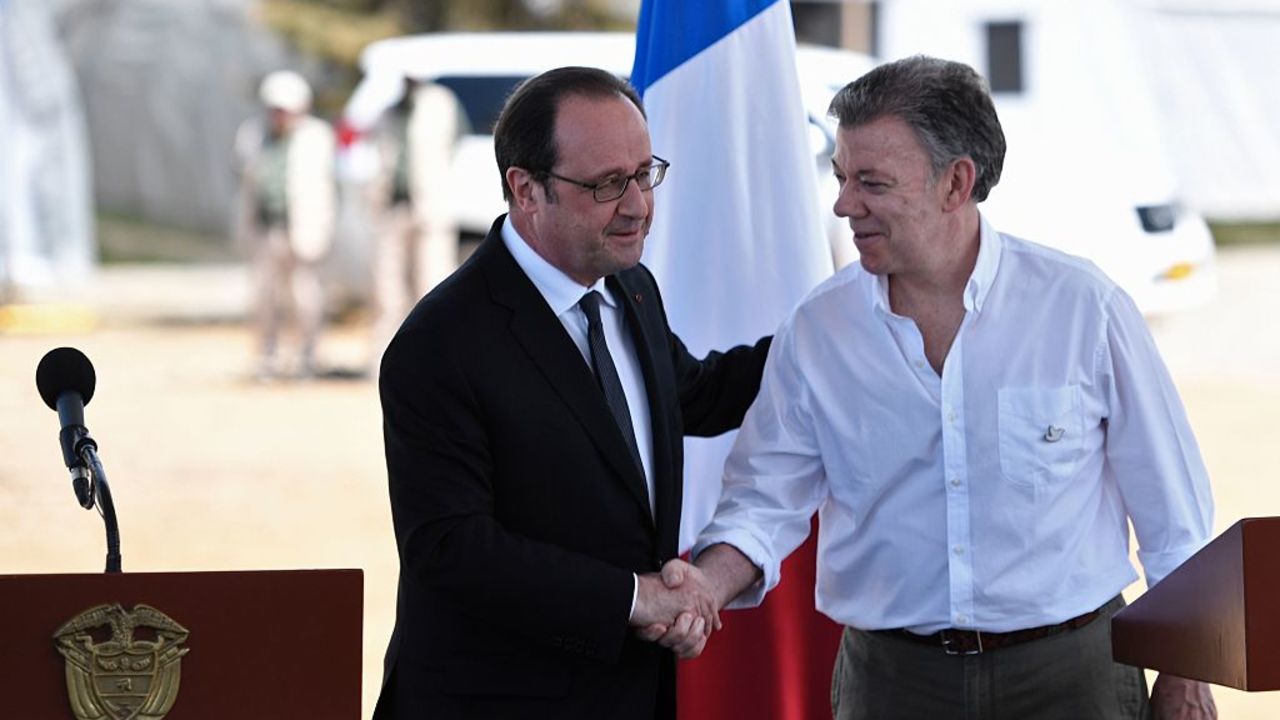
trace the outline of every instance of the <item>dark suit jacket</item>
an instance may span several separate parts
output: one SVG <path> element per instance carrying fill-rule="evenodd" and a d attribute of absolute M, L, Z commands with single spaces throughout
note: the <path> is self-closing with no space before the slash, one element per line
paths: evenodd
<path fill-rule="evenodd" d="M 757 392 L 769 340 L 697 360 L 670 330 L 656 285 L 649 271 L 640 265 L 605 280 L 624 306 L 646 385 L 652 422 L 656 517 L 651 516 L 646 487 L 588 366 L 563 327 L 501 241 L 501 217 L 469 261 L 414 308 L 383 357 L 380 385 L 391 502 L 401 566 L 396 626 L 389 647 L 377 718 L 658 718 L 674 716 L 674 658 L 668 650 L 636 640 L 628 628 L 634 573 L 654 572 L 677 552 L 682 490 L 682 435 L 717 435 L 737 426 Z"/>

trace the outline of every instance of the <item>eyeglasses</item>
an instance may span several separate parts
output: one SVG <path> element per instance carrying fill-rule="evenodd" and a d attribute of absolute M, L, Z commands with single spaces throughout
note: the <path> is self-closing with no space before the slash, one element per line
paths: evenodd
<path fill-rule="evenodd" d="M 661 184 L 671 163 L 653 155 L 654 163 L 630 175 L 608 177 L 596 183 L 589 183 L 562 176 L 550 171 L 543 171 L 543 174 L 580 187 L 591 190 L 595 201 L 601 203 L 613 201 L 624 195 L 630 182 L 634 180 L 642 191 L 649 190 Z"/>

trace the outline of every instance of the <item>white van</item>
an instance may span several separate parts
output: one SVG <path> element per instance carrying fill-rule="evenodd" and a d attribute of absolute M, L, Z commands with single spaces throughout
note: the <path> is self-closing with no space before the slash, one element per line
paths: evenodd
<path fill-rule="evenodd" d="M 505 209 L 490 131 L 509 92 L 523 80 L 545 70 L 564 65 L 593 65 L 627 77 L 633 64 L 634 36 L 628 33 L 456 33 L 393 38 L 370 44 L 361 55 L 362 79 L 348 103 L 340 127 L 346 143 L 339 159 L 347 182 L 359 182 L 370 175 L 377 159 L 363 138 L 385 110 L 399 101 L 405 77 L 436 82 L 451 88 L 462 102 L 471 130 L 460 140 L 453 164 L 456 210 L 463 233 L 481 236 Z M 1204 303 L 1216 289 L 1213 240 L 1203 220 L 1167 195 L 1151 194 L 1149 183 L 1127 183 L 1091 186 L 1076 182 L 1057 188 L 1052 165 L 1029 153 L 1028 128 L 1020 122 L 1017 108 L 1003 107 L 999 95 L 996 102 L 1011 145 L 1003 181 L 981 207 L 997 228 L 1091 259 L 1131 294 L 1145 312 L 1152 313 Z M 825 113 L 831 98 L 842 86 L 874 67 L 876 61 L 861 53 L 800 45 L 796 61 L 809 124 L 824 223 L 838 265 L 857 258 L 848 224 L 831 212 L 838 189 L 829 167 L 836 127 Z M 1106 173 L 1112 181 L 1129 176 L 1113 157 Z"/>

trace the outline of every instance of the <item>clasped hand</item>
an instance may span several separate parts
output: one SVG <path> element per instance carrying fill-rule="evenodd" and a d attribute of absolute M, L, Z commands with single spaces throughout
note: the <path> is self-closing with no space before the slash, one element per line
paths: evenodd
<path fill-rule="evenodd" d="M 631 623 L 640 639 L 658 643 L 686 659 L 696 657 L 702 652 L 711 633 L 721 628 L 714 588 L 705 574 L 698 568 L 680 559 L 674 559 L 667 562 L 659 573 L 640 575 L 636 606 Z"/>

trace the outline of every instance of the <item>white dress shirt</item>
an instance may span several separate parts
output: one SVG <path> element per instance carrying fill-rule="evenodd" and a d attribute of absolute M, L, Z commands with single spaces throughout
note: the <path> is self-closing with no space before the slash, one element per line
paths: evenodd
<path fill-rule="evenodd" d="M 588 320 L 578 303 L 586 293 L 595 290 L 604 298 L 600 305 L 604 336 L 624 390 L 646 482 L 651 513 L 656 499 L 652 465 L 652 431 L 646 390 L 634 342 L 625 324 L 625 311 L 601 278 L 589 287 L 584 287 L 540 256 L 521 238 L 508 216 L 502 227 L 502 239 L 518 265 L 534 285 L 561 323 L 583 357 L 589 372 L 593 372 L 587 335 Z"/>
<path fill-rule="evenodd" d="M 784 324 L 773 342 L 759 397 L 748 413 L 725 468 L 724 488 L 715 518 L 700 537 L 694 553 L 720 541 L 734 545 L 762 569 L 764 580 L 738 598 L 737 605 L 756 605 L 779 580 L 779 563 L 806 538 L 812 513 L 820 511 L 816 600 L 818 609 L 840 623 L 868 630 L 906 628 L 925 634 L 949 627 L 1001 632 L 1057 623 L 1100 607 L 1138 577 L 1128 559 L 1129 519 L 1133 523 L 1148 584 L 1153 585 L 1207 542 L 1212 527 L 1212 501 L 1207 474 L 1178 396 L 1142 318 L 1129 297 L 1089 262 L 996 232 L 983 219 L 977 261 L 964 293 L 965 316 L 939 376 L 925 359 L 922 336 L 913 321 L 890 311 L 887 281 L 853 264 L 815 289 Z"/>

